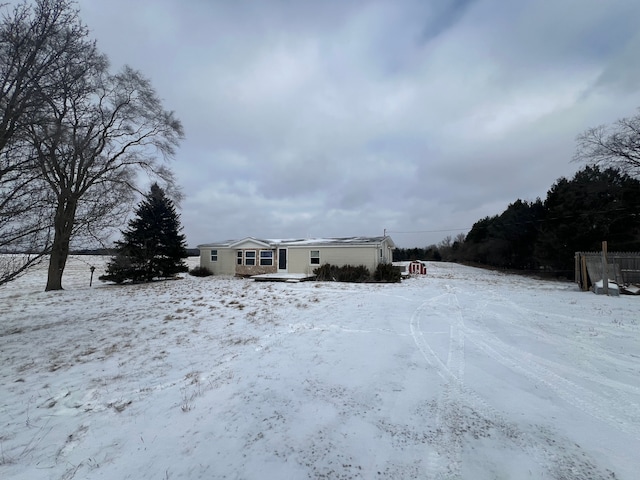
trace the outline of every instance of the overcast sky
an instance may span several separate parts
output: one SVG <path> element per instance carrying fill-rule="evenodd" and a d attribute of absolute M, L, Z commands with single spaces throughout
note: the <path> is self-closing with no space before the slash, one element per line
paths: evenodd
<path fill-rule="evenodd" d="M 180 209 L 188 246 L 247 236 L 270 238 L 382 235 L 385 228 L 399 247 L 422 247 L 465 232 L 480 218 L 501 213 L 511 201 L 541 199 L 560 176 L 572 176 L 582 165 L 572 162 L 576 135 L 587 128 L 635 114 L 640 104 L 640 3 L 636 0 L 409 0 L 367 1 L 79 0 L 81 16 L 116 69 L 127 63 L 150 78 L 167 108 L 175 111 L 187 134 L 172 165 L 186 196 Z"/>

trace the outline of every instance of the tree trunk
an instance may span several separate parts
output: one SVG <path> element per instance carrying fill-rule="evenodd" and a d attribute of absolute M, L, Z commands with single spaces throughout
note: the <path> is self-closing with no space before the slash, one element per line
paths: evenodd
<path fill-rule="evenodd" d="M 45 291 L 62 290 L 62 277 L 69 253 L 70 240 L 75 218 L 77 200 L 63 196 L 58 197 L 58 203 L 54 220 L 54 237 L 48 270 L 48 276 Z"/>

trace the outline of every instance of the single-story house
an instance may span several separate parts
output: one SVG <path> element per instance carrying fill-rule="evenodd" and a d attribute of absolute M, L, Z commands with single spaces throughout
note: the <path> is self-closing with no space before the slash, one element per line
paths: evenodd
<path fill-rule="evenodd" d="M 392 251 L 396 246 L 389 236 L 374 237 L 321 238 L 309 239 L 260 239 L 249 237 L 239 240 L 234 240 L 198 245 L 200 252 L 200 266 L 210 269 L 214 274 L 248 276 L 272 273 L 290 273 L 312 275 L 314 270 L 325 263 L 338 266 L 351 265 L 363 265 L 373 272 L 379 263 L 392 263 Z"/>

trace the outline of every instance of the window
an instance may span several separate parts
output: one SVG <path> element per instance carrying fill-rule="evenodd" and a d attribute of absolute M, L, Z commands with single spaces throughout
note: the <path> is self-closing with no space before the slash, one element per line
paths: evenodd
<path fill-rule="evenodd" d="M 310 253 L 310 264 L 315 265 L 320 265 L 320 251 L 318 250 L 311 250 Z"/>
<path fill-rule="evenodd" d="M 248 250 L 246 251 L 245 252 L 245 260 L 244 264 L 247 266 L 255 266 L 256 264 L 256 251 Z"/>
<path fill-rule="evenodd" d="M 217 262 L 218 258 L 218 251 L 216 250 L 211 250 L 211 262 Z"/>
<path fill-rule="evenodd" d="M 242 251 L 238 251 L 237 254 L 237 262 L 236 260 L 237 265 L 242 265 L 243 261 L 243 253 Z"/>
<path fill-rule="evenodd" d="M 272 266 L 273 264 L 273 254 L 274 252 L 270 250 L 261 250 L 260 253 L 260 265 L 263 266 Z"/>

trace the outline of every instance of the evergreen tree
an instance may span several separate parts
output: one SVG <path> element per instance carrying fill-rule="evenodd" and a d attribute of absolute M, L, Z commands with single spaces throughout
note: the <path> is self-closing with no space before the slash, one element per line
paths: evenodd
<path fill-rule="evenodd" d="M 101 280 L 121 283 L 126 281 L 139 282 L 148 282 L 156 278 L 169 278 L 180 272 L 189 270 L 183 261 L 187 256 L 185 236 L 180 233 L 181 228 L 179 218 L 173 203 L 155 182 L 150 191 L 136 209 L 136 217 L 129 222 L 127 230 L 123 232 L 123 240 L 116 242 L 117 252 L 107 266 L 106 275 L 100 276 Z"/>
<path fill-rule="evenodd" d="M 570 273 L 573 269 L 575 251 L 600 250 L 602 240 L 607 240 L 611 251 L 637 250 L 640 246 L 640 182 L 615 169 L 611 168 L 601 171 L 597 166 L 587 166 L 571 179 L 561 178 L 552 186 L 545 201 L 546 216 L 541 226 L 536 244 L 536 255 L 541 264 L 557 270 L 564 270 Z"/>

